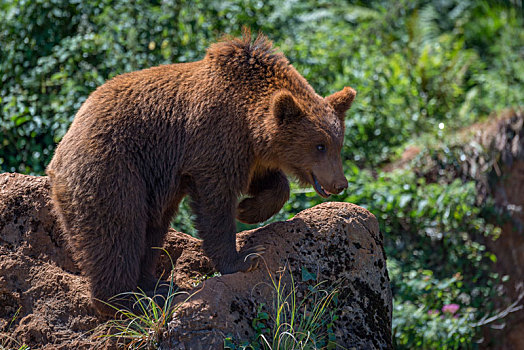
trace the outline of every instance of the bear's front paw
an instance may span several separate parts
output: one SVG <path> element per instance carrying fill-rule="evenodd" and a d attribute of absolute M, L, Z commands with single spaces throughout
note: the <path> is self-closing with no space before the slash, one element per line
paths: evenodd
<path fill-rule="evenodd" d="M 273 215 L 273 211 L 264 206 L 256 197 L 250 197 L 242 200 L 239 204 L 237 210 L 237 219 L 242 222 L 248 224 L 254 224 L 265 221 Z"/>
<path fill-rule="evenodd" d="M 259 265 L 260 259 L 262 255 L 265 251 L 265 246 L 259 245 L 254 247 L 241 251 L 238 255 L 237 259 L 231 263 L 217 267 L 221 274 L 229 274 L 237 272 L 247 272 L 255 270 Z"/>

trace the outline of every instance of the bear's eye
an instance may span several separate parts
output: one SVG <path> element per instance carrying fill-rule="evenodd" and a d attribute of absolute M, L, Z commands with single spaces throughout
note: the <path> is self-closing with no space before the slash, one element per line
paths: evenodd
<path fill-rule="evenodd" d="M 325 152 L 326 150 L 326 146 L 322 144 L 320 144 L 316 146 L 317 150 L 321 152 Z"/>

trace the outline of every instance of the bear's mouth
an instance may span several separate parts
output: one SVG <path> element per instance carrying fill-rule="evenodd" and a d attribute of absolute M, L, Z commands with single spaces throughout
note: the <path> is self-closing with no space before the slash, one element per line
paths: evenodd
<path fill-rule="evenodd" d="M 317 179 L 313 173 L 311 173 L 311 174 L 313 181 L 313 186 L 315 190 L 320 196 L 324 198 L 328 198 L 330 195 L 330 193 L 326 191 L 325 190 L 320 184 Z"/>

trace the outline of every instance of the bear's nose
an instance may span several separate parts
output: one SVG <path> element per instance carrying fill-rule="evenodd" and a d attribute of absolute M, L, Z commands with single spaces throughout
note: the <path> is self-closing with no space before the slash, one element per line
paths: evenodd
<path fill-rule="evenodd" d="M 348 187 L 348 183 L 346 179 L 343 179 L 345 180 L 336 183 L 334 187 L 336 191 L 336 193 L 340 193 L 341 192 Z"/>

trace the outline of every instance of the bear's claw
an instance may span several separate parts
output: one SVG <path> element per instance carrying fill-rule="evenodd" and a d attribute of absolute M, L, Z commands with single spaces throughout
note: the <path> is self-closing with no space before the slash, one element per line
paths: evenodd
<path fill-rule="evenodd" d="M 261 245 L 257 245 L 257 246 L 251 248 L 247 250 L 243 253 L 244 257 L 244 262 L 249 264 L 249 267 L 244 271 L 249 272 L 254 270 L 258 267 L 260 260 L 261 255 L 264 254 L 265 250 L 266 250 L 265 246 Z"/>
<path fill-rule="evenodd" d="M 237 253 L 237 257 L 233 261 L 229 260 L 229 262 L 224 259 L 219 261 L 217 268 L 221 274 L 230 274 L 238 272 L 247 272 L 255 270 L 258 267 L 261 255 L 265 252 L 266 248 L 262 245 L 258 245 L 253 247 L 245 249 Z"/>

